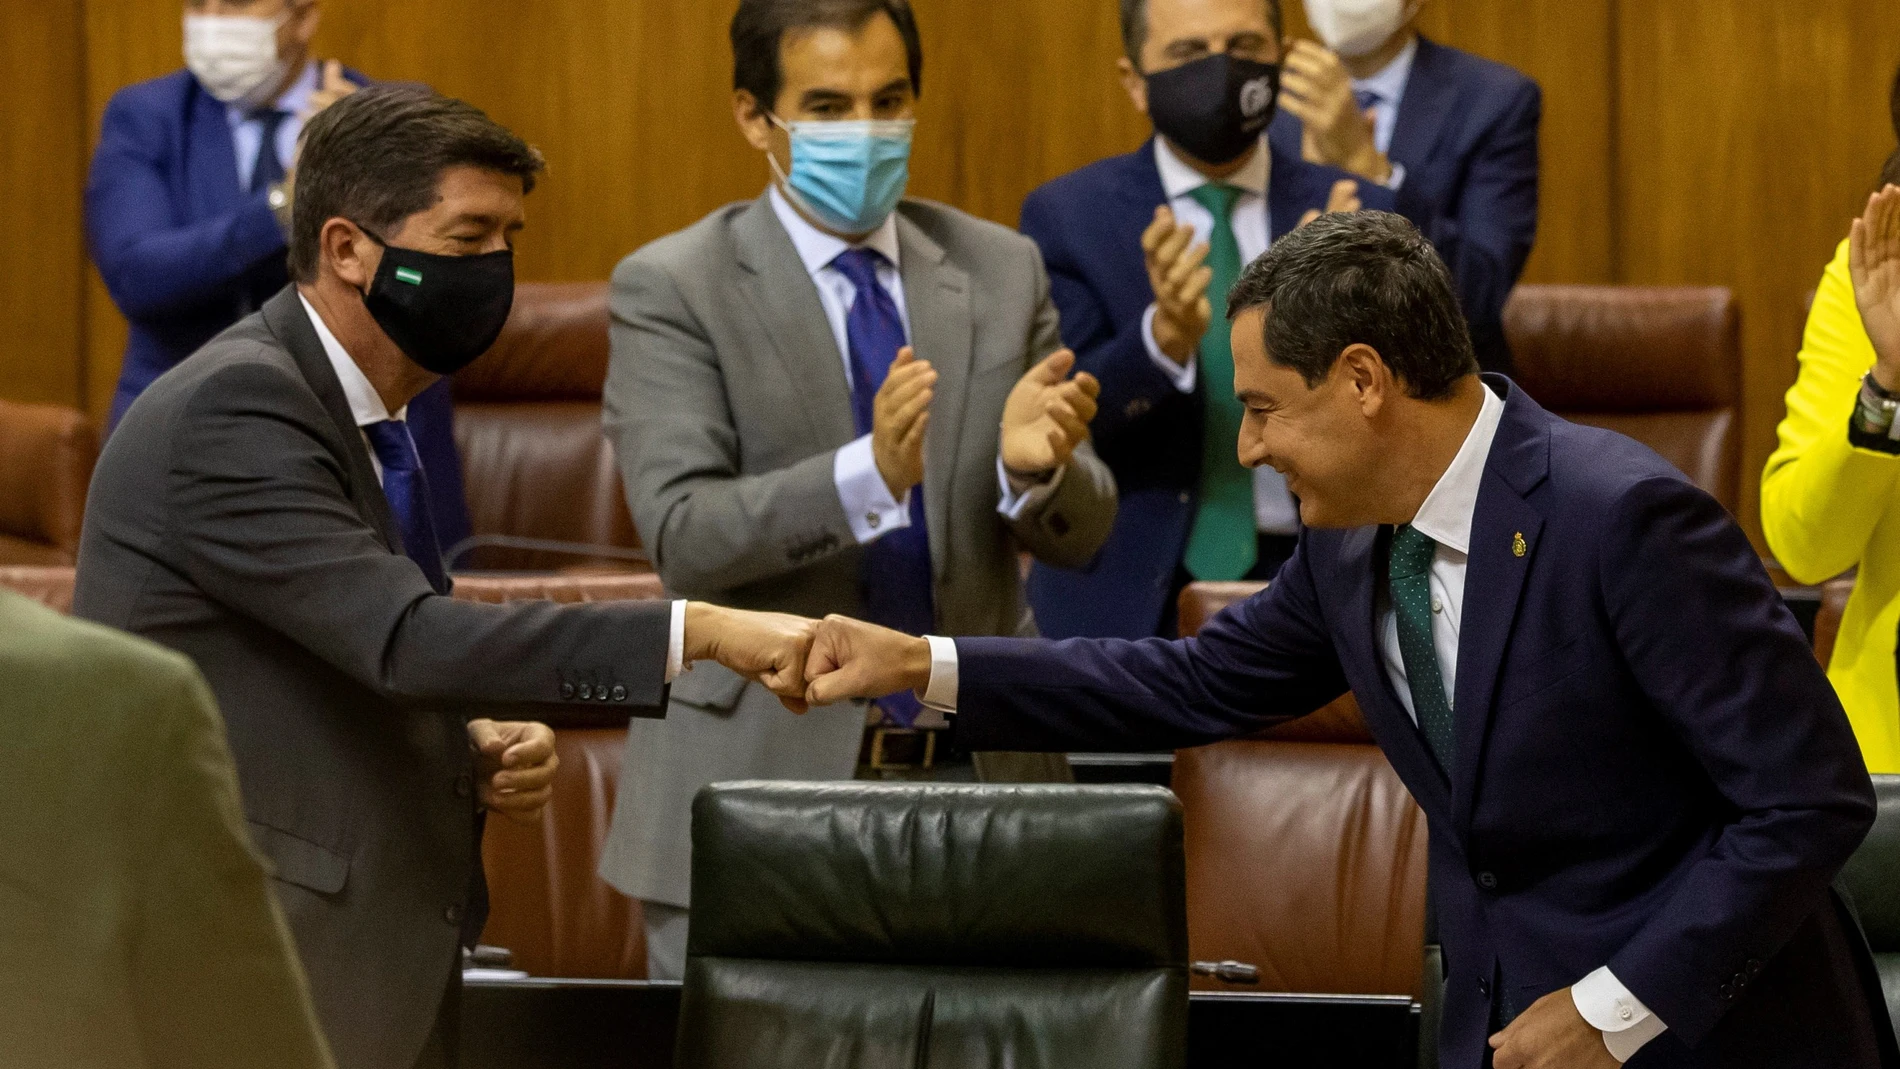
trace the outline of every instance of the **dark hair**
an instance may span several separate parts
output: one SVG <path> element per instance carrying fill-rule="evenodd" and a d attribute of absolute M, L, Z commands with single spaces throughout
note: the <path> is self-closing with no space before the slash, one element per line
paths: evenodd
<path fill-rule="evenodd" d="M 1389 212 L 1364 211 L 1326 214 L 1280 239 L 1244 270 L 1227 298 L 1229 319 L 1256 307 L 1266 307 L 1264 334 L 1267 353 L 1274 363 L 1297 370 L 1311 388 L 1327 377 L 1345 348 L 1359 342 L 1374 348 L 1413 398 L 1430 401 L 1448 397 L 1457 381 L 1479 369 L 1449 271 L 1433 247 L 1406 218 Z"/>
<path fill-rule="evenodd" d="M 1148 36 L 1148 0 L 1120 0 L 1120 28 L 1126 55 L 1138 70 L 1141 65 L 1140 55 Z M 1284 26 L 1281 0 L 1264 0 L 1271 25 L 1277 42 L 1284 35 Z"/>
<path fill-rule="evenodd" d="M 362 89 L 336 102 L 313 119 L 302 135 L 289 244 L 289 270 L 296 280 L 309 283 L 317 276 L 321 228 L 332 218 L 343 217 L 382 236 L 434 203 L 443 172 L 455 166 L 469 165 L 519 177 L 528 193 L 545 166 L 542 154 L 477 108 L 415 84 L 387 84 Z"/>
<path fill-rule="evenodd" d="M 892 20 L 907 49 L 909 78 L 913 94 L 921 94 L 922 50 L 916 20 L 908 0 L 742 0 L 729 28 L 734 65 L 733 88 L 750 92 L 763 110 L 773 111 L 782 86 L 781 43 L 788 31 L 818 28 L 842 28 L 855 31 L 880 12 Z"/>

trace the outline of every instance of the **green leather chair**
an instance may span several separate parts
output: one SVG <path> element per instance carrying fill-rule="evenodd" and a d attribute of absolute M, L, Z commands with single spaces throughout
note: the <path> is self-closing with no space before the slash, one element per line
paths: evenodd
<path fill-rule="evenodd" d="M 1169 792 L 1154 786 L 1020 786 L 762 782 L 713 785 L 697 795 L 693 818 L 693 904 L 676 1062 L 679 1069 L 964 1069 L 1145 1069 L 1183 1066 L 1189 994 L 1181 810 Z"/>
<path fill-rule="evenodd" d="M 1878 815 L 1872 828 L 1839 877 L 1838 886 L 1846 892 L 1858 914 L 1872 952 L 1888 1010 L 1896 1031 L 1900 1033 L 1900 775 L 1873 775 Z"/>

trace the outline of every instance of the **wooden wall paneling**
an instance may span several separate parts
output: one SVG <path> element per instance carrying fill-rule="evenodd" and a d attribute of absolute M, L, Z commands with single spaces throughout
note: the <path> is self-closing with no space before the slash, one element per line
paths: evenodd
<path fill-rule="evenodd" d="M 84 267 L 80 189 L 84 159 L 81 24 L 76 6 L 59 3 L 7 3 L 0 15 L 0 115 L 0 184 L 9 194 L 0 203 L 0 230 L 7 238 L 0 246 L 0 397 L 21 401 L 78 406 L 81 402 L 81 322 L 77 312 Z"/>
<path fill-rule="evenodd" d="M 1784 410 L 1782 395 L 1792 380 L 1804 295 L 1812 289 L 1894 144 L 1887 113 L 1887 91 L 1900 50 L 1900 7 L 1889 0 L 1835 0 L 1831 3 L 1738 4 L 1722 0 L 1671 0 L 1667 3 L 1623 3 L 1619 15 L 1618 281 L 1633 284 L 1721 284 L 1734 288 L 1742 305 L 1744 338 L 1744 524 L 1759 543 L 1758 479 Z"/>

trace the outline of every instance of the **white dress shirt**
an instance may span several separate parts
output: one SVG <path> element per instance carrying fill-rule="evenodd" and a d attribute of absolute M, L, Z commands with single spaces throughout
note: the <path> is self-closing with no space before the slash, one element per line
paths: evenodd
<path fill-rule="evenodd" d="M 1483 391 L 1481 409 L 1456 456 L 1421 505 L 1411 525 L 1438 543 L 1429 572 L 1434 646 L 1448 703 L 1455 693 L 1462 603 L 1475 507 L 1489 454 L 1504 411 L 1503 401 L 1487 387 Z M 1583 1019 L 1603 1033 L 1606 1048 L 1621 1063 L 1643 1046 L 1666 1029 L 1666 1025 L 1603 965 L 1572 987 L 1572 999 Z M 1396 616 L 1386 591 L 1380 590 L 1376 617 L 1381 654 L 1388 679 L 1408 714 L 1417 720 L 1399 644 Z M 954 712 L 957 697 L 958 669 L 955 641 L 928 635 L 933 671 L 922 699 L 925 705 L 943 712 Z"/>
<path fill-rule="evenodd" d="M 1262 255 L 1271 241 L 1267 198 L 1270 173 L 1270 149 L 1264 136 L 1248 162 L 1222 182 L 1240 191 L 1229 219 L 1243 266 Z M 1179 157 L 1161 136 L 1154 138 L 1156 162 L 1169 206 L 1177 221 L 1194 229 L 1196 242 L 1207 242 L 1214 221 L 1211 213 L 1189 194 L 1209 181 Z M 1270 534 L 1296 534 L 1299 528 L 1298 510 L 1282 476 L 1270 467 L 1260 467 L 1253 474 L 1256 530 Z M 1155 305 L 1151 304 L 1144 315 L 1141 328 L 1146 349 L 1155 366 L 1183 393 L 1193 392 L 1198 376 L 1198 360 L 1189 360 L 1184 367 L 1163 353 L 1154 336 Z M 1210 329 L 1222 329 L 1224 310 L 1220 295 L 1209 294 L 1215 306 L 1216 322 Z M 1231 383 L 1210 384 L 1210 388 L 1231 389 Z"/>
<path fill-rule="evenodd" d="M 854 380 L 848 340 L 847 316 L 856 298 L 856 286 L 832 262 L 853 244 L 818 229 L 799 215 L 775 183 L 769 190 L 770 203 L 816 287 L 849 384 Z M 876 466 L 871 434 L 865 434 L 839 449 L 834 458 L 834 480 L 845 515 L 859 544 L 867 544 L 886 534 L 910 526 L 910 509 L 895 499 Z M 899 313 L 907 339 L 912 335 L 900 267 L 900 246 L 894 213 L 856 245 L 877 251 L 881 258 L 875 269 L 878 283 L 889 293 Z M 1002 496 L 997 510 L 1012 521 L 1056 491 L 1064 470 L 1042 484 L 1018 484 L 1008 477 L 998 456 L 998 476 Z M 919 359 L 928 360 L 930 353 L 917 353 Z"/>
<path fill-rule="evenodd" d="M 1371 92 L 1379 99 L 1373 108 L 1375 146 L 1380 153 L 1389 153 L 1398 117 L 1418 48 L 1418 39 L 1415 34 L 1401 52 L 1378 71 L 1366 78 L 1353 78 L 1351 84 L 1356 100 L 1361 93 Z M 1402 185 L 1405 175 L 1403 165 L 1390 160 L 1392 171 L 1384 186 L 1396 190 Z"/>
<path fill-rule="evenodd" d="M 270 106 L 288 115 L 277 127 L 274 146 L 279 163 L 288 170 L 296 152 L 296 145 L 304 124 L 304 111 L 319 86 L 319 69 L 315 60 L 309 60 L 300 76 Z M 237 164 L 240 190 L 249 189 L 264 129 L 264 120 L 236 105 L 227 105 L 227 119 L 230 125 Z"/>
<path fill-rule="evenodd" d="M 367 436 L 359 428 L 390 420 L 406 421 L 406 404 L 391 415 L 380 395 L 307 298 L 299 292 L 299 300 L 314 329 L 341 387 L 379 483 L 383 478 L 383 466 Z M 668 649 L 664 680 L 670 684 L 685 668 L 683 656 L 686 600 L 675 600 L 672 604 Z"/>

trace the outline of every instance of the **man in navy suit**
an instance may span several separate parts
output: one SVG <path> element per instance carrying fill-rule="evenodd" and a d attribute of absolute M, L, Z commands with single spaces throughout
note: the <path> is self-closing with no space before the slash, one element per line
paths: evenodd
<path fill-rule="evenodd" d="M 1556 419 L 1500 375 L 1480 378 L 1448 270 L 1412 224 L 1392 213 L 1329 216 L 1295 232 L 1249 268 L 1232 293 L 1235 389 L 1248 410 L 1238 441 L 1242 460 L 1286 472 L 1307 526 L 1298 550 L 1265 592 L 1228 609 L 1189 641 L 916 639 L 835 617 L 822 628 L 807 669 L 812 703 L 913 686 L 929 706 L 954 710 L 958 746 L 1014 749 L 1159 749 L 1245 735 L 1353 691 L 1378 742 L 1429 819 L 1432 886 L 1447 969 L 1440 1061 L 1457 1069 L 1591 1067 L 1873 1067 L 1892 1055 L 1892 1034 L 1859 930 L 1828 886 L 1873 821 L 1872 787 L 1842 709 L 1748 542 L 1723 508 L 1656 455 L 1625 437 Z"/>
<path fill-rule="evenodd" d="M 86 191 L 86 215 L 90 252 L 117 307 L 129 322 L 129 338 L 108 420 L 112 428 L 151 382 L 220 333 L 257 309 L 288 284 L 286 232 L 293 197 L 296 151 L 302 128 L 316 113 L 369 81 L 333 60 L 320 67 L 310 52 L 320 13 L 318 0 L 187 0 L 184 7 L 186 69 L 121 89 L 107 105 Z M 470 529 L 446 378 L 409 403 L 409 422 L 430 479 L 434 513 L 444 549 L 468 536 Z"/>
<path fill-rule="evenodd" d="M 1052 637 L 1083 635 L 1143 637 L 1171 630 L 1174 596 L 1189 579 L 1226 580 L 1270 576 L 1291 553 L 1299 519 L 1284 482 L 1270 468 L 1249 474 L 1232 457 L 1241 412 L 1224 388 L 1204 389 L 1201 379 L 1222 383 L 1232 374 L 1225 330 L 1208 330 L 1214 303 L 1270 242 L 1324 209 L 1391 208 L 1391 192 L 1266 144 L 1280 73 L 1282 19 L 1279 0 L 1121 0 L 1125 57 L 1117 62 L 1129 98 L 1154 124 L 1156 136 L 1132 154 L 1108 158 L 1041 186 L 1024 201 L 1020 228 L 1039 244 L 1048 268 L 1065 342 L 1102 385 L 1099 412 L 1091 427 L 1097 450 L 1117 478 L 1121 504 L 1115 529 L 1093 563 L 1080 571 L 1035 565 L 1027 589 L 1041 632 Z"/>
<path fill-rule="evenodd" d="M 1339 167 L 1392 190 L 1399 211 L 1430 238 L 1452 272 L 1482 370 L 1509 374 L 1512 358 L 1502 329 L 1502 310 L 1531 250 L 1537 225 L 1541 91 L 1534 81 L 1514 69 L 1423 38 L 1414 26 L 1424 0 L 1304 0 L 1308 20 L 1325 45 L 1301 40 L 1288 48 L 1282 85 L 1282 109 L 1269 134 L 1275 152 Z"/>

